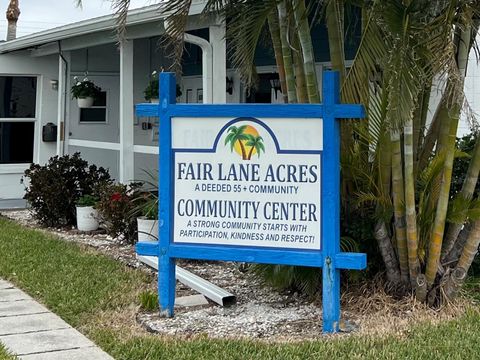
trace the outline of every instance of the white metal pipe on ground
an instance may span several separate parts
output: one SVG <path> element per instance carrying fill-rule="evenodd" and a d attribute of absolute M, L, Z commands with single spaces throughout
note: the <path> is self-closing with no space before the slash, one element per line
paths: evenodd
<path fill-rule="evenodd" d="M 176 279 L 185 285 L 197 291 L 218 304 L 222 306 L 229 306 L 235 304 L 236 300 L 235 296 L 227 291 L 196 275 L 176 265 Z M 158 271 L 158 257 L 150 256 L 136 256 L 143 263 L 153 268 Z"/>

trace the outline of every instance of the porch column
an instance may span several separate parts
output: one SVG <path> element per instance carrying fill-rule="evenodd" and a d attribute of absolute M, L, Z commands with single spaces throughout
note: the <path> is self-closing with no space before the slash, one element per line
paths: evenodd
<path fill-rule="evenodd" d="M 134 112 L 133 89 L 133 40 L 121 42 L 120 47 L 120 102 L 119 120 L 120 136 L 119 177 L 120 183 L 127 183 L 134 180 Z"/>
<path fill-rule="evenodd" d="M 213 103 L 226 103 L 226 52 L 225 29 L 225 24 L 222 20 L 222 23 L 218 25 L 209 26 L 209 37 L 213 52 L 213 81 Z"/>

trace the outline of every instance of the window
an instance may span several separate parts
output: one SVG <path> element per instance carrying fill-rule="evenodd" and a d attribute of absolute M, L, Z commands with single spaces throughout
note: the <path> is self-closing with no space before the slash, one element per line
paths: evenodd
<path fill-rule="evenodd" d="M 80 123 L 106 123 L 107 119 L 107 93 L 103 90 L 95 101 L 91 108 L 80 108 Z"/>
<path fill-rule="evenodd" d="M 33 163 L 34 126 L 34 122 L 0 122 L 0 164 L 25 163 Z"/>
<path fill-rule="evenodd" d="M 36 77 L 8 76 L 0 76 L 0 118 L 35 118 L 36 112 L 36 93 L 37 81 Z"/>

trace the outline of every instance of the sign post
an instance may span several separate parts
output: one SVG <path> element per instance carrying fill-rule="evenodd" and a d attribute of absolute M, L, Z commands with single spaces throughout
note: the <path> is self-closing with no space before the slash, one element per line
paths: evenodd
<path fill-rule="evenodd" d="M 346 253 L 340 251 L 340 135 L 338 118 L 364 118 L 364 111 L 361 105 L 340 104 L 338 72 L 324 72 L 323 77 L 323 104 L 284 104 L 280 105 L 246 104 L 175 104 L 176 86 L 174 73 L 162 73 L 160 77 L 160 104 L 138 104 L 136 110 L 138 116 L 159 116 L 159 244 L 138 242 L 136 247 L 137 255 L 158 256 L 158 285 L 160 309 L 165 316 L 173 316 L 175 293 L 175 259 L 180 258 L 321 267 L 323 275 L 323 330 L 328 333 L 339 331 L 340 309 L 340 269 L 360 270 L 366 268 L 366 254 Z"/>

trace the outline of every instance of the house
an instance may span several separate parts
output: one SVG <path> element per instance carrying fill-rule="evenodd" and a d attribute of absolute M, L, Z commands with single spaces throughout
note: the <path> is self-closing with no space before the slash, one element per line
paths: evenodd
<path fill-rule="evenodd" d="M 127 19 L 126 40 L 118 44 L 115 34 L 115 19 L 111 16 L 104 16 L 59 27 L 0 43 L 0 207 L 20 205 L 25 188 L 20 182 L 23 173 L 30 163 L 44 163 L 54 155 L 70 154 L 79 151 L 86 160 L 109 169 L 112 177 L 122 182 L 143 178 L 145 170 L 156 171 L 158 154 L 158 133 L 156 119 L 134 117 L 134 104 L 145 101 L 143 92 L 153 72 L 169 66 L 171 61 L 158 44 L 165 29 L 163 19 L 165 15 L 160 14 L 156 5 L 129 11 Z M 256 63 L 261 83 L 256 92 L 247 93 L 241 84 L 238 74 L 229 66 L 226 55 L 225 26 L 220 17 L 201 15 L 204 2 L 199 0 L 192 3 L 185 39 L 187 50 L 183 59 L 183 73 L 180 83 L 182 94 L 176 101 L 214 103 L 237 102 L 271 102 L 277 99 L 277 88 L 272 80 L 276 77 L 275 63 L 272 50 L 257 51 Z M 85 75 L 102 89 L 102 95 L 90 109 L 80 109 L 70 95 L 70 89 L 76 75 L 82 79 Z M 318 24 L 312 32 L 317 63 L 317 75 L 320 81 L 322 70 L 329 66 L 326 28 Z M 347 45 L 347 52 L 352 59 L 357 41 Z M 48 133 L 57 135 L 50 139 Z"/>

